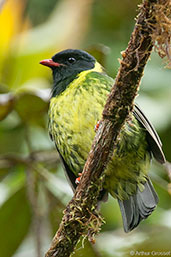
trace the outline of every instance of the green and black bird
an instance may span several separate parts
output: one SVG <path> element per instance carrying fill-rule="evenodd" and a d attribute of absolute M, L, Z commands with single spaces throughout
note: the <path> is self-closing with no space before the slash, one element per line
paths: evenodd
<path fill-rule="evenodd" d="M 93 141 L 95 134 L 94 127 L 101 118 L 102 112 L 108 95 L 115 81 L 105 73 L 104 69 L 96 60 L 93 56 L 82 50 L 68 49 L 54 55 L 51 59 L 43 60 L 40 63 L 51 68 L 53 75 L 53 87 L 49 110 L 49 132 L 51 137 L 55 144 L 64 165 L 65 170 L 73 189 L 77 187 L 76 180 L 78 174 L 82 171 Z M 148 217 L 155 208 L 158 202 L 158 197 L 148 176 L 152 155 L 159 163 L 165 163 L 165 158 L 162 149 L 162 144 L 154 128 L 136 104 L 120 133 L 119 140 L 117 147 L 114 151 L 113 158 L 109 163 L 105 171 L 105 180 L 103 192 L 109 193 L 118 200 L 123 220 L 123 223 L 125 232 L 129 232 L 138 225 L 140 221 Z"/>

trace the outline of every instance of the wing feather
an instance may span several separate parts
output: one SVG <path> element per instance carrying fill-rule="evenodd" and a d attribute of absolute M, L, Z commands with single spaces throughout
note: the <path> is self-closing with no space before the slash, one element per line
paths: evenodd
<path fill-rule="evenodd" d="M 162 144 L 158 135 L 152 124 L 150 122 L 141 110 L 136 104 L 134 107 L 133 113 L 135 117 L 141 124 L 146 130 L 147 132 L 147 140 L 150 147 L 151 152 L 152 152 L 155 159 L 162 164 L 166 162 L 166 160 L 164 154 L 162 150 Z"/>

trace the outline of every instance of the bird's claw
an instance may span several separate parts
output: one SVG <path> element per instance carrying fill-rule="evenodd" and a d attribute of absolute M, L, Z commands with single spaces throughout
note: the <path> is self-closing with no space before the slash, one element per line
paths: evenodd
<path fill-rule="evenodd" d="M 78 185 L 79 184 L 81 179 L 82 173 L 78 173 L 78 176 L 80 176 L 76 178 L 75 183 Z"/>
<path fill-rule="evenodd" d="M 95 126 L 94 129 L 96 133 L 100 125 L 100 119 Z"/>

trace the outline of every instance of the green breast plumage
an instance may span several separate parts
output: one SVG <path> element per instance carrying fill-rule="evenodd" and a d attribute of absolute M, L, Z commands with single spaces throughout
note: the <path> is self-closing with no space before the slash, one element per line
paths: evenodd
<path fill-rule="evenodd" d="M 49 111 L 49 131 L 60 153 L 71 170 L 77 175 L 82 171 L 84 165 L 91 147 L 95 134 L 94 128 L 101 116 L 107 97 L 114 82 L 113 79 L 102 73 L 91 71 L 84 71 L 79 74 L 77 78 L 70 83 L 65 91 L 51 99 Z M 106 171 L 105 188 L 115 197 L 121 199 L 127 199 L 128 197 L 136 192 L 137 186 L 143 191 L 143 184 L 146 179 L 146 172 L 149 168 L 150 160 L 150 155 L 147 150 L 146 133 L 132 114 L 126 123 L 120 134 L 118 145 L 115 151 L 114 156 L 108 165 Z"/>

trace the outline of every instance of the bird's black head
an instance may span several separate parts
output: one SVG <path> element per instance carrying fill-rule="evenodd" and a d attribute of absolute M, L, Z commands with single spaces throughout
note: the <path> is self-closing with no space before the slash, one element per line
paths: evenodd
<path fill-rule="evenodd" d="M 64 91 L 70 82 L 75 79 L 77 75 L 81 72 L 86 70 L 93 69 L 96 61 L 95 58 L 86 52 L 81 50 L 72 49 L 68 49 L 54 55 L 51 59 L 41 61 L 40 64 L 50 67 L 52 69 L 54 82 L 53 91 L 53 96 L 59 94 Z"/>

